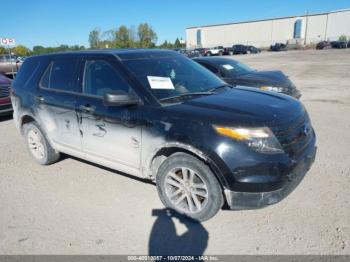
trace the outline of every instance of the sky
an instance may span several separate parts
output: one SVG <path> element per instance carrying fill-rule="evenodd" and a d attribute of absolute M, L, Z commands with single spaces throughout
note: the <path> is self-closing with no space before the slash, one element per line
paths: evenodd
<path fill-rule="evenodd" d="M 173 42 L 177 37 L 185 39 L 185 28 L 192 26 L 243 21 L 304 14 L 308 11 L 314 13 L 350 8 L 350 0 L 251 0 L 247 1 L 237 0 L 139 0 L 27 0 L 1 0 L 1 6 L 0 37 L 16 38 L 16 44 L 22 44 L 30 48 L 36 45 L 55 46 L 62 44 L 74 45 L 75 44 L 88 46 L 88 33 L 95 28 L 105 31 L 119 27 L 120 25 L 133 26 L 146 22 L 150 24 L 158 35 L 158 44 L 167 40 Z"/>

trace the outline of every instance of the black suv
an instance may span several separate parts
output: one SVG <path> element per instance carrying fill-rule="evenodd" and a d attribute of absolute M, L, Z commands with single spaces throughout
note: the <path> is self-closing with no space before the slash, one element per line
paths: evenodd
<path fill-rule="evenodd" d="M 234 45 L 232 46 L 233 54 L 246 54 L 250 51 L 249 50 L 248 46 L 240 44 L 236 44 L 238 45 Z"/>
<path fill-rule="evenodd" d="M 11 95 L 14 111 L 14 119 L 34 160 L 40 164 L 47 165 L 58 161 L 61 153 L 72 155 L 126 173 L 155 181 L 160 198 L 165 205 L 195 219 L 203 221 L 212 217 L 226 204 L 232 209 L 258 208 L 278 202 L 295 188 L 310 167 L 315 157 L 315 134 L 304 106 L 294 98 L 250 88 L 232 88 L 199 64 L 174 51 L 156 50 L 126 49 L 122 50 L 102 50 L 43 55 L 26 59 L 13 84 Z"/>

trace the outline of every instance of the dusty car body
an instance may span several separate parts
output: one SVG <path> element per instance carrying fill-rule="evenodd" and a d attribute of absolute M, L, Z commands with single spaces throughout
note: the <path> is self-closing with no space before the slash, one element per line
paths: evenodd
<path fill-rule="evenodd" d="M 9 91 L 10 90 L 10 86 L 12 81 L 8 78 L 3 75 L 0 74 L 0 116 L 12 114 L 12 108 Z"/>
<path fill-rule="evenodd" d="M 232 209 L 260 208 L 280 201 L 296 187 L 312 164 L 316 153 L 315 143 L 316 139 L 309 117 L 303 105 L 295 99 L 270 92 L 265 92 L 250 88 L 232 88 L 200 65 L 174 51 L 148 50 L 129 50 L 125 49 L 76 52 L 37 56 L 26 59 L 13 85 L 12 97 L 15 124 L 25 139 L 29 152 L 36 162 L 45 165 L 58 161 L 60 152 L 75 156 L 125 173 L 155 181 L 160 198 L 165 205 L 202 222 L 214 216 L 225 203 Z"/>
<path fill-rule="evenodd" d="M 254 87 L 258 88 L 262 90 L 272 91 L 286 94 L 298 99 L 301 97 L 301 94 L 290 79 L 282 72 L 277 70 L 275 71 L 258 71 L 251 68 L 246 65 L 239 62 L 235 60 L 229 58 L 217 57 L 202 57 L 200 58 L 194 58 L 194 60 L 205 67 L 212 72 L 221 78 L 226 82 L 232 85 L 238 85 L 245 86 Z"/>

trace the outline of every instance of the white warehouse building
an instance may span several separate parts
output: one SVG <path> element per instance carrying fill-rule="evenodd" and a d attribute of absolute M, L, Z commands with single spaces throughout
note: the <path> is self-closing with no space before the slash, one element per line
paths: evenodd
<path fill-rule="evenodd" d="M 201 26 L 190 27 L 186 29 L 186 47 L 189 48 L 223 46 L 231 46 L 235 44 L 253 45 L 257 47 L 268 47 L 272 44 L 277 43 L 294 43 L 307 44 L 316 43 L 325 40 L 333 41 L 338 40 L 339 36 L 344 35 L 350 38 L 350 9 L 345 9 L 324 13 L 310 14 L 298 16 L 284 17 L 251 21 Z"/>

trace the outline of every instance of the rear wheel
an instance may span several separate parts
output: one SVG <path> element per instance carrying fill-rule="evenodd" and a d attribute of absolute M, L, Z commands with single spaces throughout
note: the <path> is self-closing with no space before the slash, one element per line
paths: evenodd
<path fill-rule="evenodd" d="M 42 165 L 48 165 L 58 161 L 60 154 L 55 150 L 51 146 L 48 142 L 44 134 L 41 130 L 38 124 L 34 122 L 23 125 L 24 136 L 29 153 L 36 162 Z"/>
<path fill-rule="evenodd" d="M 223 52 L 219 52 L 218 55 L 221 56 L 223 55 Z"/>
<path fill-rule="evenodd" d="M 159 196 L 165 206 L 173 209 L 196 220 L 203 221 L 207 220 L 215 215 L 219 211 L 223 204 L 224 200 L 219 182 L 206 164 L 191 155 L 183 153 L 176 153 L 165 160 L 159 168 L 156 180 Z"/>

